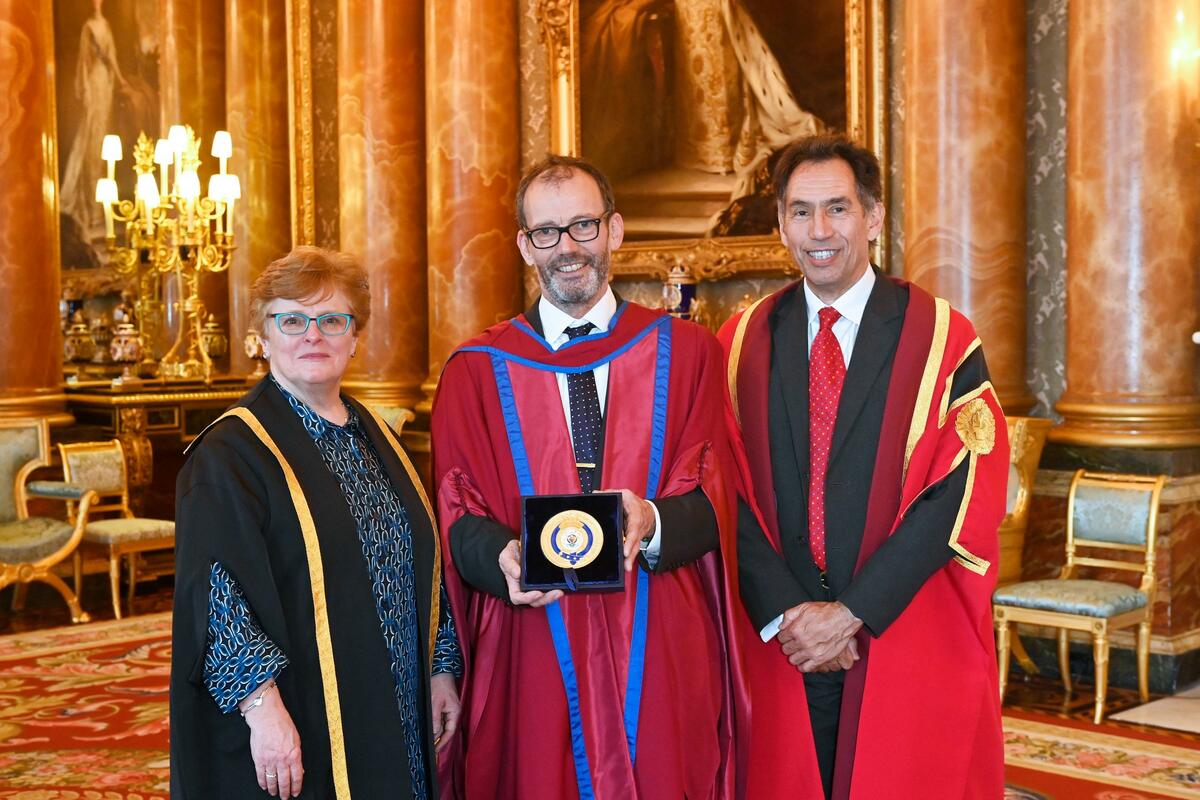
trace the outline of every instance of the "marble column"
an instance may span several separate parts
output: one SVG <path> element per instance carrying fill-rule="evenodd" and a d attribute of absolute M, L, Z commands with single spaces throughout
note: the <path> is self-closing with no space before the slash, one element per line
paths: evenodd
<path fill-rule="evenodd" d="M 58 308 L 60 289 L 56 139 L 53 87 L 54 79 L 53 17 L 50 0 L 16 0 L 0 4 L 0 187 L 0 296 L 6 298 L 0 318 L 0 417 L 45 416 L 69 420 L 61 387 L 62 344 Z"/>
<path fill-rule="evenodd" d="M 1026 385 L 1025 155 L 1025 4 L 1019 0 L 909 0 L 905 12 L 905 54 L 904 191 L 905 277 L 947 300 L 972 320 L 984 346 L 992 381 L 1004 408 L 1012 413 L 1025 413 L 1035 402 Z"/>
<path fill-rule="evenodd" d="M 1189 337 L 1200 325 L 1200 149 L 1200 58 L 1195 54 L 1200 23 L 1200 0 L 1130 3 L 1119 0 L 1091 0 L 1069 4 L 1067 140 L 1067 389 L 1056 408 L 1066 421 L 1050 435 L 1057 442 L 1102 446 L 1165 448 L 1200 445 L 1200 386 L 1196 348 Z"/>
<path fill-rule="evenodd" d="M 253 371 L 254 366 L 240 344 L 249 326 L 251 283 L 267 264 L 291 250 L 291 242 L 286 9 L 285 0 L 226 0 L 226 75 L 225 98 L 228 126 L 235 148 L 228 168 L 240 177 L 243 197 L 236 210 L 234 229 L 236 248 L 228 275 L 231 352 L 230 371 L 237 374 Z"/>
<path fill-rule="evenodd" d="M 215 166 L 215 160 L 209 155 L 213 134 L 226 127 L 225 90 L 225 8 L 223 3 L 212 0 L 159 0 L 159 18 L 162 36 L 159 57 L 160 131 L 156 134 L 163 137 L 171 124 L 191 125 L 201 140 L 200 186 L 207 187 L 208 178 Z M 229 330 L 229 285 L 227 273 L 202 275 L 200 295 L 205 307 L 231 335 L 231 348 L 240 349 L 240 332 Z M 254 47 L 263 47 L 264 43 L 256 42 Z M 243 202 L 247 194 L 243 186 Z"/>
<path fill-rule="evenodd" d="M 521 309 L 521 263 L 515 240 L 514 192 L 519 181 L 520 139 L 517 8 L 511 0 L 449 0 L 426 4 L 426 78 L 429 286 L 429 378 L 426 388 L 431 394 L 446 358 L 457 344 Z"/>
<path fill-rule="evenodd" d="M 338 85 L 339 225 L 341 249 L 356 254 L 370 275 L 372 315 L 345 384 L 355 395 L 384 404 L 412 408 L 424 397 L 421 388 L 427 369 L 427 267 L 425 234 L 424 11 L 420 3 L 381 3 L 370 0 L 338 0 Z"/>

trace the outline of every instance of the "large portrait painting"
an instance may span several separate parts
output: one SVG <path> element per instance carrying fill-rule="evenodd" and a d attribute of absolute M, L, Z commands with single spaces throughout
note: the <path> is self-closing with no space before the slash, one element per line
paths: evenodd
<path fill-rule="evenodd" d="M 133 195 L 132 146 L 140 130 L 158 131 L 158 66 L 159 41 L 158 0 L 55 0 L 54 7 L 61 247 L 63 268 L 97 268 L 106 263 L 104 213 L 95 199 L 96 181 L 106 175 L 106 167 L 100 156 L 103 137 L 111 132 L 120 135 L 126 149 L 115 173 L 123 198 Z"/>
<path fill-rule="evenodd" d="M 775 234 L 777 219 L 770 186 L 770 172 L 781 149 L 797 137 L 818 132 L 848 132 L 883 156 L 883 0 L 575 0 L 542 0 L 539 10 L 544 37 L 550 50 L 552 150 L 586 156 L 610 176 L 626 228 L 627 243 L 613 261 L 616 274 L 661 276 L 673 266 L 685 265 L 700 278 L 750 271 L 769 272 L 792 268 Z"/>

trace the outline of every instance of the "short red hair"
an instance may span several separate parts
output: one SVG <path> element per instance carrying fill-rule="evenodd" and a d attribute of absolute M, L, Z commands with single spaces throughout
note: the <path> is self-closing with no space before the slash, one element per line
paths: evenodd
<path fill-rule="evenodd" d="M 370 293 L 367 274 L 356 258 L 345 253 L 312 246 L 298 246 L 286 255 L 269 264 L 253 283 L 251 289 L 251 311 L 252 325 L 265 333 L 266 308 L 274 299 L 303 300 L 328 297 L 339 290 L 346 296 L 358 331 L 365 327 L 370 317 Z"/>

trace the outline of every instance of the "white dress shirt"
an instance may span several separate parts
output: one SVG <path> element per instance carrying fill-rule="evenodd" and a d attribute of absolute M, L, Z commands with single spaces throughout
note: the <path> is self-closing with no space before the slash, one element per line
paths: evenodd
<path fill-rule="evenodd" d="M 822 308 L 832 305 L 841 315 L 832 326 L 832 331 L 840 346 L 847 369 L 865 309 L 876 280 L 874 269 L 868 267 L 866 273 L 849 289 L 831 303 L 826 303 L 815 295 L 806 280 L 803 285 L 808 315 L 807 331 L 809 352 L 820 328 L 819 313 Z M 776 636 L 780 629 L 783 617 L 779 615 L 760 630 L 761 639 L 765 642 Z"/>
<path fill-rule="evenodd" d="M 608 287 L 603 297 L 581 318 L 574 318 L 552 304 L 543 295 L 538 302 L 544 337 L 553 350 L 557 350 L 571 340 L 565 331 L 590 321 L 595 327 L 593 333 L 606 332 L 617 309 L 617 303 L 612 288 Z M 656 566 L 661 548 L 660 532 L 661 522 L 659 511 L 654 503 L 650 501 L 655 517 L 654 530 L 643 551 L 651 567 Z M 593 370 L 598 396 L 599 404 L 603 414 L 606 408 L 607 387 L 610 364 L 606 363 Z M 567 375 L 559 372 L 556 376 L 561 402 L 569 432 L 571 429 L 571 419 Z"/>

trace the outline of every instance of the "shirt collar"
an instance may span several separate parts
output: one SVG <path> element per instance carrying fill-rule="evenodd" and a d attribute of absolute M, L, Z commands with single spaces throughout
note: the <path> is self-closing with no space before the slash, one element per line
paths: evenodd
<path fill-rule="evenodd" d="M 831 306 L 856 326 L 860 325 L 876 279 L 874 268 L 869 266 L 867 270 L 857 282 L 832 303 L 826 303 L 813 293 L 807 281 L 803 285 L 808 311 L 808 321 L 810 325 L 818 325 L 818 313 L 822 307 Z"/>
<path fill-rule="evenodd" d="M 552 344 L 564 335 L 567 328 L 576 326 L 584 321 L 591 322 L 595 327 L 597 332 L 607 331 L 617 308 L 616 298 L 610 286 L 608 286 L 602 298 L 580 319 L 574 318 L 552 304 L 543 296 L 539 299 L 539 311 L 545 340 Z"/>
<path fill-rule="evenodd" d="M 289 391 L 271 374 L 270 379 L 283 395 L 293 409 L 306 424 L 306 428 L 316 437 L 342 432 L 351 433 L 357 431 L 359 426 L 358 416 L 354 409 L 349 403 L 343 402 L 348 412 L 347 422 L 342 426 L 338 426 L 323 417 Z"/>

